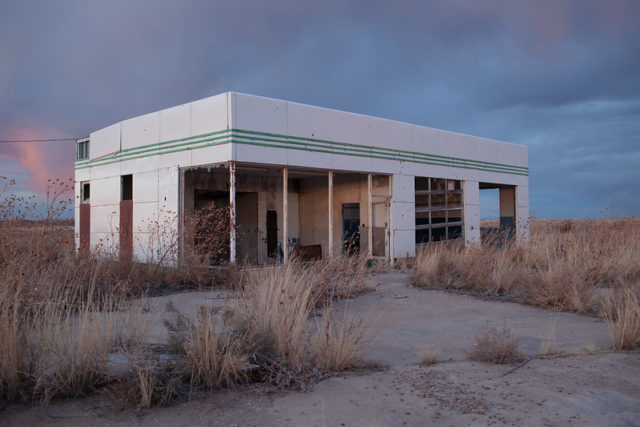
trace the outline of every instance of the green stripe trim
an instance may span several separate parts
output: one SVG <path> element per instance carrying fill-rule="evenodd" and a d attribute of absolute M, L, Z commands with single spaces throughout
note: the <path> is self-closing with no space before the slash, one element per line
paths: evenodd
<path fill-rule="evenodd" d="M 444 156 L 439 156 L 401 150 L 386 149 L 377 147 L 372 147 L 354 144 L 352 149 L 346 147 L 338 148 L 328 145 L 270 138 L 262 138 L 233 135 L 234 142 L 243 143 L 239 138 L 260 142 L 285 144 L 277 148 L 295 149 L 307 151 L 316 151 L 342 155 L 363 154 L 363 157 L 368 157 L 400 161 L 408 161 L 453 167 L 472 168 L 481 170 L 489 168 L 496 171 L 500 171 L 508 173 L 518 173 L 527 172 L 526 167 L 523 171 L 522 167 L 507 165 L 495 164 L 490 164 L 483 162 Z"/>
<path fill-rule="evenodd" d="M 527 167 L 423 153 L 414 151 L 339 142 L 327 140 L 237 129 L 230 129 L 213 132 L 125 149 L 113 154 L 98 159 L 76 161 L 76 169 L 82 169 L 94 166 L 98 166 L 155 155 L 177 152 L 213 146 L 223 145 L 229 143 L 287 149 L 388 160 L 401 161 L 432 165 L 520 175 L 528 176 Z"/>
<path fill-rule="evenodd" d="M 381 147 L 376 147 L 358 144 L 338 142 L 327 140 L 312 138 L 291 136 L 279 134 L 254 131 L 250 131 L 239 129 L 230 129 L 233 131 L 231 132 L 271 137 L 290 140 L 295 140 L 328 144 L 333 145 L 337 145 L 347 147 L 353 147 L 383 151 L 394 153 L 403 153 L 421 156 L 426 156 L 450 160 L 463 161 L 474 163 L 507 167 L 528 171 L 527 167 L 504 164 L 500 163 L 481 161 L 459 158 L 448 156 L 429 154 L 413 151 Z"/>

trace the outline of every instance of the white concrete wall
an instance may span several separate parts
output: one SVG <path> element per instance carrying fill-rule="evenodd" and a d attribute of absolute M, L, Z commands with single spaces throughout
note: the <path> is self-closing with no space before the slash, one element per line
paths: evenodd
<path fill-rule="evenodd" d="M 411 151 L 483 162 L 491 162 L 524 167 L 528 166 L 527 148 L 523 146 L 383 119 L 278 100 L 230 92 L 230 103 L 232 107 L 230 127 L 244 130 L 327 140 L 343 143 Z M 323 169 L 425 176 L 516 185 L 528 185 L 528 177 L 501 172 L 400 161 L 342 154 L 293 149 L 283 146 L 279 148 L 248 145 L 237 143 L 234 148 L 234 161 L 310 167 Z"/>
<path fill-rule="evenodd" d="M 100 253 L 105 253 L 109 255 L 117 255 L 119 242 L 119 221 L 120 179 L 119 175 L 114 177 L 101 178 L 90 181 L 91 191 L 90 206 L 90 214 L 91 218 L 90 227 L 90 237 L 92 250 Z M 79 221 L 78 216 L 75 221 Z"/>
<path fill-rule="evenodd" d="M 178 232 L 177 214 L 179 210 L 179 168 L 195 165 L 218 163 L 230 160 L 232 151 L 229 144 L 192 149 L 185 149 L 182 141 L 171 141 L 228 129 L 229 110 L 228 94 L 227 93 L 126 120 L 92 133 L 90 137 L 90 159 L 104 164 L 76 169 L 76 234 L 79 234 L 79 184 L 83 181 L 91 181 L 91 243 L 94 250 L 100 247 L 115 251 L 118 247 L 120 188 L 120 176 L 128 174 L 133 174 L 133 200 L 134 256 L 140 260 L 156 259 L 162 257 L 169 244 L 169 240 Z M 125 155 L 119 159 L 110 159 L 114 154 Z M 176 259 L 171 254 L 165 259 Z M 80 244 L 76 235 L 76 247 Z"/>
<path fill-rule="evenodd" d="M 117 123 L 115 124 L 94 132 L 90 135 L 89 152 L 91 160 L 95 159 L 120 151 L 121 147 L 120 136 L 121 138 L 121 123 Z"/>

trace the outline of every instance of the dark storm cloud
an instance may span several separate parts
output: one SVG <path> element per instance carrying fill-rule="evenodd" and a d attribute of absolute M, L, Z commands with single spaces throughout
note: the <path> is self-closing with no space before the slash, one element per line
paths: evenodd
<path fill-rule="evenodd" d="M 79 136 L 125 118 L 229 90 L 236 90 L 385 117 L 529 145 L 533 209 L 540 216 L 585 216 L 609 205 L 627 213 L 640 211 L 639 191 L 640 129 L 640 4 L 636 1 L 446 1 L 338 1 L 316 2 L 288 1 L 77 1 L 5 1 L 0 8 L 0 139 L 26 133 L 47 136 Z M 9 152 L 0 147 L 0 168 L 7 169 Z M 72 162 L 57 161 L 71 172 Z"/>

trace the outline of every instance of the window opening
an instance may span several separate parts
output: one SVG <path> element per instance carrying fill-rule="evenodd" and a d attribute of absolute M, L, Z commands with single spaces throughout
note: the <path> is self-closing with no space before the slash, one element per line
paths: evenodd
<path fill-rule="evenodd" d="M 415 236 L 417 244 L 459 239 L 462 235 L 463 217 L 463 205 L 461 181 L 426 177 L 415 177 L 415 219 L 416 231 Z"/>
<path fill-rule="evenodd" d="M 90 183 L 88 182 L 82 182 L 81 185 L 81 203 L 89 203 L 90 199 Z"/>
<path fill-rule="evenodd" d="M 121 200 L 125 201 L 126 200 L 132 200 L 132 195 L 133 191 L 132 184 L 132 175 L 123 175 L 121 178 Z"/>
<path fill-rule="evenodd" d="M 89 139 L 84 139 L 82 140 L 78 140 L 77 143 L 77 160 L 89 159 Z"/>

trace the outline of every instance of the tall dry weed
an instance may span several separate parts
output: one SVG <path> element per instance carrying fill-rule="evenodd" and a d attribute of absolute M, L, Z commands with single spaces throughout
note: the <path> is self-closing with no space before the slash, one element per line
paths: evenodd
<path fill-rule="evenodd" d="M 604 317 L 608 324 L 610 335 L 615 349 L 629 349 L 640 346 L 640 292 L 638 285 L 633 286 L 623 285 L 618 288 L 613 290 L 612 294 L 606 296 L 603 309 Z"/>
<path fill-rule="evenodd" d="M 245 346 L 245 340 L 240 336 L 233 336 L 229 328 L 225 327 L 224 320 L 210 308 L 201 307 L 194 319 L 183 315 L 172 309 L 176 319 L 172 322 L 167 323 L 171 336 L 171 340 L 174 352 L 179 358 L 179 362 L 189 377 L 192 385 L 212 389 L 230 386 L 246 379 L 242 370 L 247 366 L 248 362 Z"/>
<path fill-rule="evenodd" d="M 237 295 L 231 308 L 230 320 L 239 334 L 246 336 L 257 362 L 271 361 L 284 367 L 294 375 L 309 371 L 322 371 L 345 370 L 361 360 L 365 329 L 362 324 L 352 319 L 347 308 L 338 313 L 333 309 L 337 301 L 368 290 L 363 277 L 366 273 L 366 263 L 359 260 L 335 259 L 311 264 L 292 262 L 255 271 L 247 277 L 242 289 Z M 314 322 L 310 319 L 320 310 L 321 320 Z"/>
<path fill-rule="evenodd" d="M 364 341 L 368 335 L 365 323 L 362 319 L 358 321 L 353 319 L 349 314 L 348 308 L 339 314 L 333 313 L 331 307 L 325 309 L 324 317 L 317 321 L 317 329 L 312 338 L 311 349 L 316 365 L 327 371 L 342 371 L 352 367 L 364 359 Z"/>

